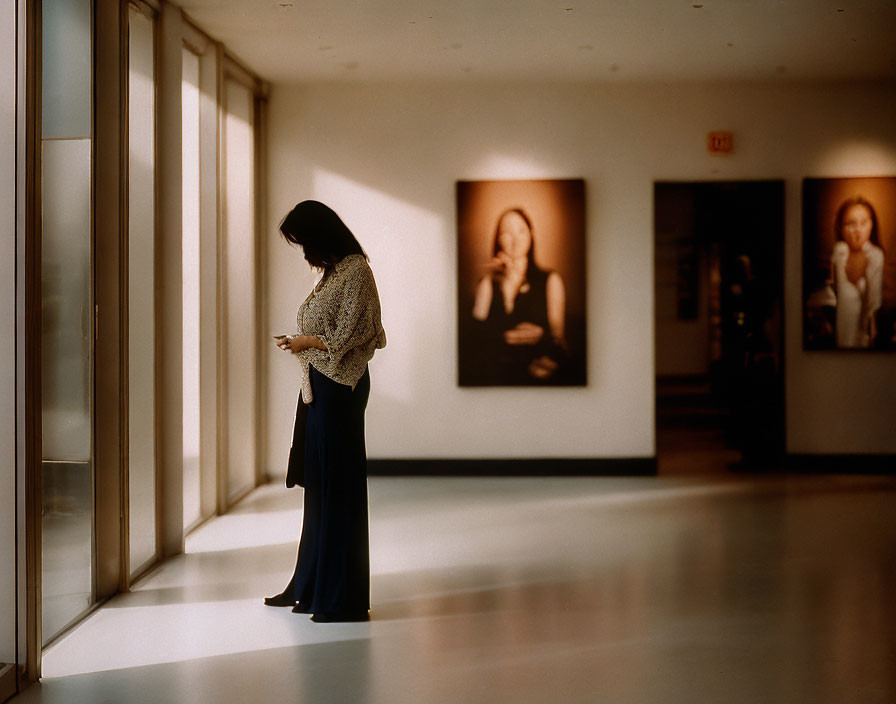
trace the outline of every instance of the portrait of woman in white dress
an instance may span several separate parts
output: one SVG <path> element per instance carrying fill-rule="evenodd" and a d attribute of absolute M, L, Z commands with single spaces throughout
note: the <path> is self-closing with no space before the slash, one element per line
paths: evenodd
<path fill-rule="evenodd" d="M 838 209 L 835 224 L 836 241 L 831 258 L 831 278 L 836 299 L 835 331 L 837 348 L 869 348 L 877 335 L 876 314 L 881 307 L 884 252 L 880 245 L 877 216 L 873 207 L 864 197 L 858 195 L 845 200 Z"/>
<path fill-rule="evenodd" d="M 803 179 L 803 348 L 809 350 L 842 350 L 847 351 L 896 350 L 896 177 L 849 177 L 845 178 Z"/>

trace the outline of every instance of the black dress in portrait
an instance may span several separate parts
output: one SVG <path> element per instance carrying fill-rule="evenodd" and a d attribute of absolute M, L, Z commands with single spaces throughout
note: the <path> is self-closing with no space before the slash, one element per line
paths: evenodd
<path fill-rule="evenodd" d="M 527 273 L 527 279 L 515 299 L 512 312 L 507 313 L 499 281 L 493 281 L 492 299 L 487 318 L 482 322 L 466 314 L 459 358 L 461 386 L 527 386 L 563 383 L 562 369 L 565 353 L 552 339 L 547 314 L 547 282 L 550 272 L 532 266 Z M 536 345 L 511 345 L 504 340 L 504 333 L 524 322 L 535 324 L 545 330 L 541 339 Z M 532 361 L 546 355 L 562 366 L 557 373 L 544 380 L 535 378 L 529 370 Z"/>

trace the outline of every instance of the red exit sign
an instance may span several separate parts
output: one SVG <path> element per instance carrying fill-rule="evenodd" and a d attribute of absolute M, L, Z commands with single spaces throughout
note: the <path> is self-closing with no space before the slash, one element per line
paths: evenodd
<path fill-rule="evenodd" d="M 710 153 L 715 153 L 719 154 L 730 153 L 733 151 L 733 133 L 726 131 L 713 131 L 708 134 L 708 149 Z"/>

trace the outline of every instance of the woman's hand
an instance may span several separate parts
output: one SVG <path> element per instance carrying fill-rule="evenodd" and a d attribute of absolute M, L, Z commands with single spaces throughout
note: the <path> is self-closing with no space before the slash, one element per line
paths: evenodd
<path fill-rule="evenodd" d="M 499 251 L 485 266 L 486 271 L 497 277 L 502 276 L 509 267 L 513 261 L 509 255 L 502 251 Z"/>
<path fill-rule="evenodd" d="M 502 286 L 518 289 L 524 282 L 529 260 L 525 257 L 513 258 L 505 252 L 499 251 L 486 265 L 486 271 L 492 274 L 498 281 L 502 282 Z"/>
<path fill-rule="evenodd" d="M 542 356 L 532 361 L 528 367 L 528 371 L 531 376 L 537 379 L 543 380 L 548 378 L 554 374 L 560 365 L 554 360 L 547 356 Z"/>
<path fill-rule="evenodd" d="M 326 350 L 324 343 L 318 337 L 307 335 L 289 335 L 278 339 L 276 344 L 280 349 L 290 352 L 294 354 L 310 348 Z"/>
<path fill-rule="evenodd" d="M 503 299 L 505 311 L 509 314 L 513 311 L 516 297 L 520 292 L 524 293 L 530 289 L 526 279 L 526 274 L 528 266 L 528 260 L 525 256 L 514 258 L 504 251 L 499 251 L 485 266 L 486 274 L 482 281 L 494 281 L 499 284 Z M 474 316 L 478 319 L 485 319 L 479 317 L 474 312 Z"/>
<path fill-rule="evenodd" d="M 507 344 L 514 345 L 526 345 L 530 346 L 538 343 L 544 335 L 544 328 L 536 324 L 528 322 L 521 322 L 514 328 L 504 332 L 504 339 Z"/>
<path fill-rule="evenodd" d="M 297 351 L 292 349 L 292 345 L 295 340 L 295 336 L 289 335 L 285 335 L 276 339 L 276 345 L 279 349 L 292 352 Z"/>

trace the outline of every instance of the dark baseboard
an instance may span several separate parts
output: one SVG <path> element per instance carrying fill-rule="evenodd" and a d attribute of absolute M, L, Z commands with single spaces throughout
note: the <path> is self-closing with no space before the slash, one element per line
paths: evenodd
<path fill-rule="evenodd" d="M 573 458 L 477 459 L 368 459 L 368 476 L 431 476 L 491 477 L 498 476 L 532 477 L 547 476 L 651 476 L 657 473 L 656 457 L 632 458 Z"/>
<path fill-rule="evenodd" d="M 368 459 L 368 476 L 475 477 L 610 476 L 657 476 L 657 461 L 655 457 L 638 457 L 634 458 L 540 458 L 500 459 Z M 756 472 L 780 473 L 872 475 L 896 475 L 896 454 L 850 454 L 828 455 L 789 454 L 773 462 L 745 463 L 740 469 Z"/>
<path fill-rule="evenodd" d="M 896 474 L 896 454 L 843 454 L 829 455 L 788 454 L 785 459 L 785 471 L 800 473 L 872 474 Z"/>

